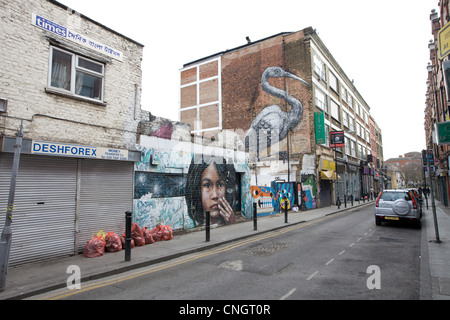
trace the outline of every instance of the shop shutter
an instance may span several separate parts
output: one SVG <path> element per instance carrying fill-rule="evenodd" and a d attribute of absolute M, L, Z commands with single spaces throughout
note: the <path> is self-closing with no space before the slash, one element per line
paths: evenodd
<path fill-rule="evenodd" d="M 113 231 L 120 235 L 124 234 L 125 222 L 125 212 L 129 210 L 133 211 L 133 162 L 127 162 L 87 159 L 82 159 L 81 164 L 80 187 L 78 239 L 77 244 L 79 252 L 83 250 L 87 242 L 96 234 L 101 230 L 105 232 Z"/>
<path fill-rule="evenodd" d="M 28 155 L 22 154 L 20 158 L 19 170 L 17 178 L 14 206 L 12 218 L 12 241 L 9 264 L 11 266 L 29 262 L 35 262 L 74 254 L 75 224 L 75 210 L 77 159 Z M 0 207 L 3 208 L 0 217 L 0 230 L 3 230 L 8 199 L 13 158 L 13 154 L 0 154 Z"/>

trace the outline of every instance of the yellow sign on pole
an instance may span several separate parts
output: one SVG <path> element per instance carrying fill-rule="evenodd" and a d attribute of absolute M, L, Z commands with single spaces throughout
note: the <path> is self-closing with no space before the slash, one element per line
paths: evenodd
<path fill-rule="evenodd" d="M 450 22 L 449 22 L 439 31 L 438 36 L 438 58 L 441 60 L 447 56 L 450 52 Z"/>

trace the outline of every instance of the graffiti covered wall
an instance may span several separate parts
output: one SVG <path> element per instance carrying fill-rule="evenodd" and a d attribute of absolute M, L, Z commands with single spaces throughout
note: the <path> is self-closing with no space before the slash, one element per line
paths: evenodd
<path fill-rule="evenodd" d="M 181 229 L 187 229 L 204 224 L 204 211 L 210 211 L 211 217 L 211 223 L 225 224 L 234 222 L 240 217 L 246 219 L 251 217 L 251 205 L 249 169 L 242 154 L 235 150 L 228 150 L 213 145 L 205 146 L 200 143 L 195 143 L 172 140 L 155 136 L 141 136 L 139 148 L 142 154 L 142 161 L 135 164 L 134 217 L 135 221 L 142 227 L 152 228 L 159 224 L 171 225 L 174 230 Z"/>

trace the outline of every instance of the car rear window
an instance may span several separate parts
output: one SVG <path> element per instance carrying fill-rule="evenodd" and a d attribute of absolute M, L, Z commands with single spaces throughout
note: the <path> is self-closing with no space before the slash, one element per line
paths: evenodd
<path fill-rule="evenodd" d="M 394 201 L 399 199 L 403 199 L 408 201 L 411 200 L 410 194 L 405 192 L 391 192 L 387 191 L 389 192 L 383 192 L 380 198 L 380 200 L 387 201 Z"/>

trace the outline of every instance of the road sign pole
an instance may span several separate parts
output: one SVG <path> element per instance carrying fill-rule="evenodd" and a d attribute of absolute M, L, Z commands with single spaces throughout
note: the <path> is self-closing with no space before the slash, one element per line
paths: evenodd
<path fill-rule="evenodd" d="M 16 142 L 14 146 L 15 149 L 14 154 L 9 193 L 8 202 L 6 213 L 5 224 L 1 235 L 0 242 L 0 292 L 5 290 L 6 280 L 7 270 L 8 272 L 9 259 L 12 237 L 12 230 L 11 226 L 12 220 L 12 215 L 14 200 L 16 185 L 17 175 L 19 166 L 20 158 L 20 154 L 22 145 L 23 129 L 23 123 L 22 120 L 18 134 L 17 132 Z"/>
<path fill-rule="evenodd" d="M 430 186 L 431 194 L 432 208 L 434 224 L 436 240 L 437 243 L 440 243 L 440 239 L 439 234 L 438 225 L 436 213 L 435 199 L 434 196 L 434 185 L 432 180 L 432 176 L 430 168 L 430 160 L 427 153 L 427 166 L 430 179 Z M 428 149 L 427 152 L 428 154 Z"/>

